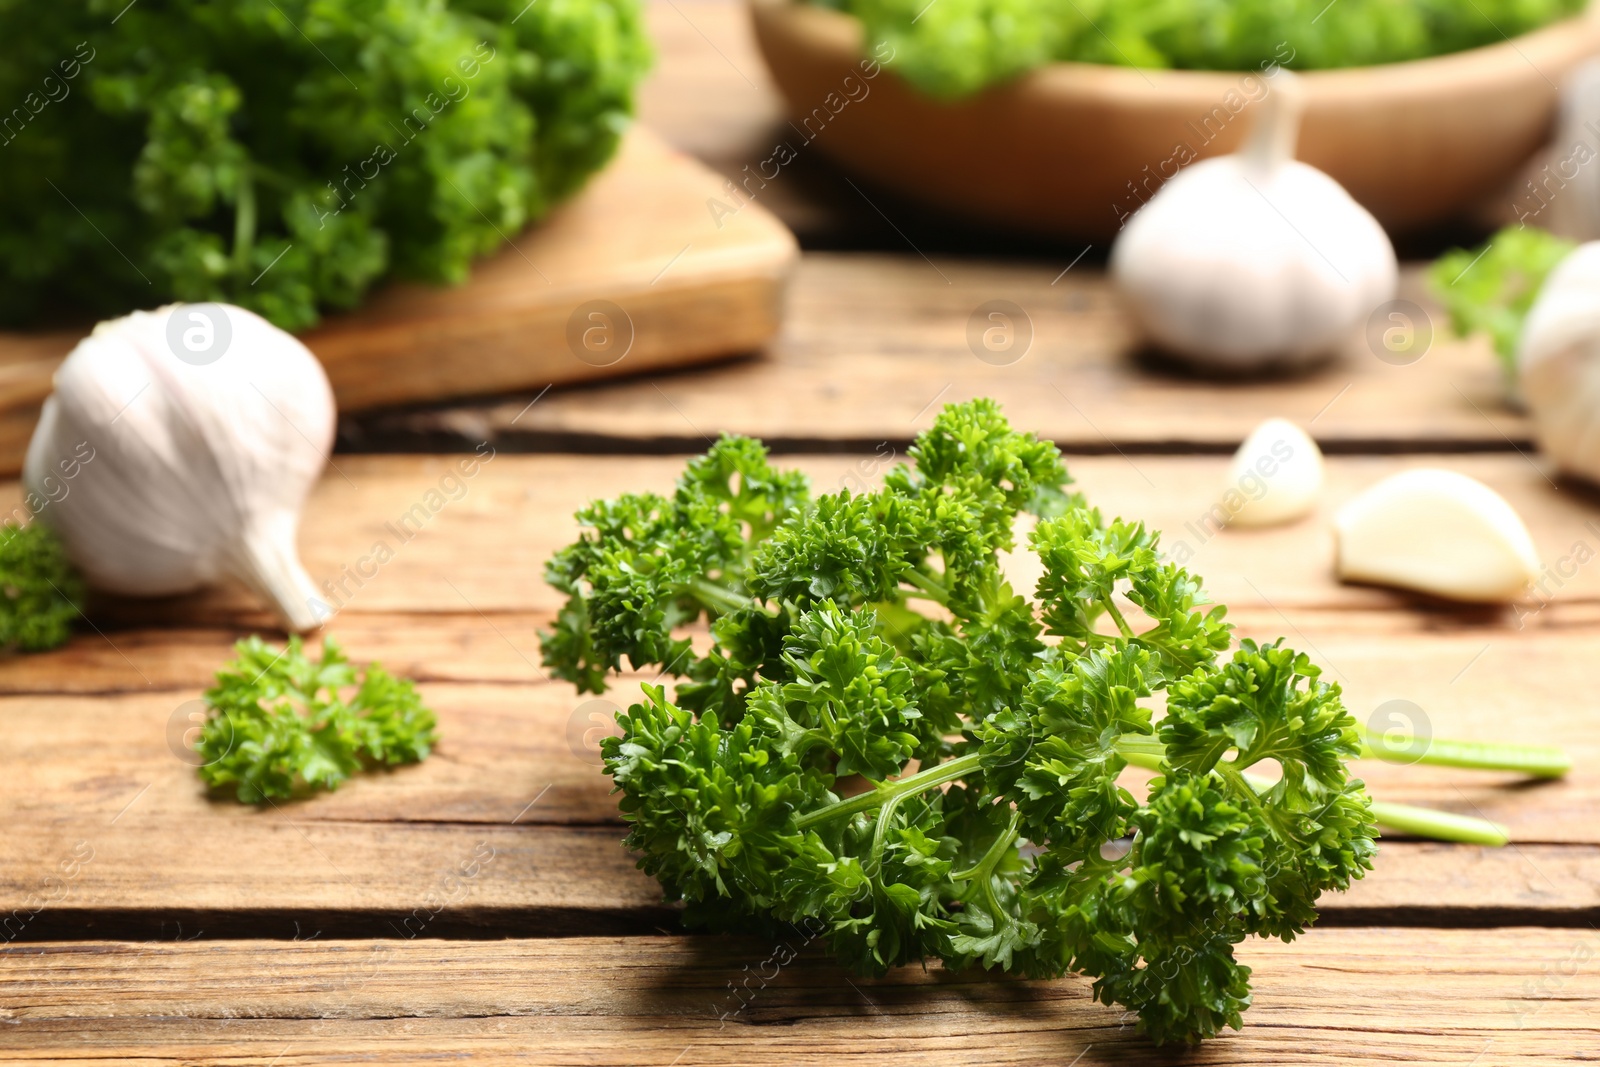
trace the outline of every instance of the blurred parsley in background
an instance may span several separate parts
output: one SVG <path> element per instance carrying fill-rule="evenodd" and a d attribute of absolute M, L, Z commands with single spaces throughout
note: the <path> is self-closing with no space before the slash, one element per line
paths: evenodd
<path fill-rule="evenodd" d="M 1539 228 L 1517 225 L 1504 227 L 1479 249 L 1454 249 L 1438 259 L 1428 271 L 1428 287 L 1447 309 L 1453 331 L 1462 338 L 1482 333 L 1490 337 L 1508 383 L 1516 382 L 1516 355 L 1525 321 L 1549 274 L 1578 246 Z"/>
<path fill-rule="evenodd" d="M 231 0 L 227 3 L 107 0 L 45 4 L 0 0 L 0 323 L 21 324 L 60 310 L 110 315 L 174 300 L 233 302 L 292 330 L 312 325 L 324 309 L 349 307 L 385 275 L 451 283 L 465 279 L 471 262 L 543 215 L 611 156 L 632 111 L 632 93 L 650 60 L 637 0 Z"/>
<path fill-rule="evenodd" d="M 893 50 L 892 67 L 923 91 L 938 97 L 960 97 L 1057 60 L 1143 67 L 1250 71 L 1272 62 L 1298 69 L 1320 69 L 1400 62 L 1499 42 L 1582 10 L 1584 0 L 1310 0 L 933 0 L 814 0 L 860 17 L 866 25 L 868 51 L 886 42 Z"/>

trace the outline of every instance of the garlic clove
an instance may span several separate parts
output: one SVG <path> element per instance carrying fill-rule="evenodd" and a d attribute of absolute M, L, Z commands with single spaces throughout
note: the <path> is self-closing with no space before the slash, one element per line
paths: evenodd
<path fill-rule="evenodd" d="M 1253 527 L 1273 526 L 1297 520 L 1314 510 L 1324 479 L 1323 455 L 1313 439 L 1293 423 L 1278 417 L 1263 422 L 1247 437 L 1232 459 L 1220 502 L 1230 525 Z"/>
<path fill-rule="evenodd" d="M 1531 536 L 1515 510 L 1495 491 L 1468 476 L 1442 469 L 1416 469 L 1386 478 L 1347 503 L 1335 516 L 1338 574 L 1341 579 L 1388 585 L 1466 602 L 1506 602 L 1518 598 L 1538 575 L 1540 564 Z"/>

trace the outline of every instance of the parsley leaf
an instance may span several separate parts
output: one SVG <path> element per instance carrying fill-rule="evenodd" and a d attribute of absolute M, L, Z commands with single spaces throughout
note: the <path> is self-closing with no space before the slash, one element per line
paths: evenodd
<path fill-rule="evenodd" d="M 1446 306 L 1454 332 L 1463 338 L 1482 332 L 1490 337 L 1508 383 L 1516 380 L 1516 355 L 1524 323 L 1547 276 L 1577 245 L 1540 229 L 1517 225 L 1500 230 L 1479 250 L 1456 249 L 1439 258 L 1428 271 L 1429 290 Z"/>
<path fill-rule="evenodd" d="M 235 645 L 236 659 L 218 671 L 215 685 L 204 694 L 210 712 L 195 745 L 203 760 L 198 771 L 212 789 L 234 786 L 238 800 L 247 804 L 289 798 L 339 786 L 352 775 L 368 768 L 416 763 L 427 757 L 436 742 L 435 715 L 422 704 L 412 682 L 394 678 L 374 662 L 359 676 L 331 639 L 325 640 L 320 661 L 307 657 L 297 636 L 277 652 L 254 635 Z"/>
<path fill-rule="evenodd" d="M 57 647 L 70 639 L 73 622 L 80 616 L 85 593 L 84 581 L 68 560 L 60 538 L 45 525 L 35 522 L 20 526 L 13 523 L 0 524 L 0 648 L 34 652 Z"/>

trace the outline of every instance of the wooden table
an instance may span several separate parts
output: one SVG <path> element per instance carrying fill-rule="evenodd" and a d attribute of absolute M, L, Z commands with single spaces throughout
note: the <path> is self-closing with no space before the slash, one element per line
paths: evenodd
<path fill-rule="evenodd" d="M 454 466 L 452 456 L 417 454 L 493 443 L 497 455 L 372 578 L 360 581 L 330 629 L 350 654 L 415 678 L 441 719 L 440 750 L 422 766 L 361 778 L 332 795 L 257 810 L 209 799 L 172 742 L 233 640 L 270 624 L 241 592 L 223 590 L 181 602 L 100 608 L 92 630 L 57 652 L 0 662 L 6 772 L 0 783 L 0 1059 L 164 1064 L 491 1061 L 670 1064 L 839 1061 L 883 1063 L 1567 1063 L 1600 1055 L 1600 696 L 1590 674 L 1600 633 L 1600 564 L 1564 565 L 1579 544 L 1600 549 L 1600 495 L 1554 481 L 1529 446 L 1527 422 L 1501 405 L 1486 352 L 1440 339 L 1418 364 L 1390 367 L 1360 346 L 1306 378 L 1265 383 L 1201 382 L 1140 361 L 1100 275 L 1070 247 L 1033 258 L 975 258 L 863 236 L 858 252 L 833 239 L 857 209 L 799 182 L 771 199 L 812 247 L 794 281 L 785 332 L 765 355 L 720 368 L 434 410 L 388 413 L 345 423 L 345 450 L 408 454 L 341 454 L 309 504 L 301 541 L 312 574 L 336 579 Z M 725 427 L 769 437 L 823 489 L 876 475 L 946 400 L 997 396 L 1015 422 L 1061 441 L 1080 486 L 1100 506 L 1191 540 L 1196 568 L 1248 636 L 1286 635 L 1325 666 L 1363 720 L 1389 699 L 1412 700 L 1437 736 L 1547 738 L 1567 745 L 1577 768 L 1567 781 L 1539 784 L 1439 768 L 1361 766 L 1375 793 L 1505 821 L 1517 842 L 1501 850 L 1385 838 L 1374 873 L 1346 894 L 1325 898 L 1319 926 L 1294 944 L 1246 943 L 1257 995 L 1245 1029 L 1189 1052 L 1154 1050 L 1080 981 L 1032 982 L 909 968 L 878 982 L 849 978 L 814 944 L 772 975 L 773 943 L 686 935 L 619 845 L 620 825 L 594 750 L 598 704 L 543 676 L 536 637 L 558 603 L 540 567 L 575 532 L 569 514 L 591 496 L 669 485 L 684 453 Z M 1551 572 L 1542 595 L 1519 609 L 1463 610 L 1332 580 L 1329 514 L 1385 472 L 1431 463 L 1480 477 L 1519 507 Z M 777 111 L 734 7 L 674 0 L 650 9 L 664 55 L 641 109 L 661 133 L 730 171 L 770 137 Z M 1218 490 L 1228 452 L 1260 418 L 1280 413 L 1307 424 L 1329 450 L 1329 487 L 1316 516 L 1291 527 L 1199 537 L 1189 530 Z M 979 362 L 965 342 L 972 308 L 995 297 L 1021 304 L 1036 327 L 1030 351 L 1008 367 Z"/>

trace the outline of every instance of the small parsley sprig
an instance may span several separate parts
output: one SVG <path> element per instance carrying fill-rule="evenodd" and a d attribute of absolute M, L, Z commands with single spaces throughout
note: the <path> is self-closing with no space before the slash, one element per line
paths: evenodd
<path fill-rule="evenodd" d="M 650 668 L 677 679 L 673 696 L 652 683 L 601 747 L 638 860 L 697 925 L 744 929 L 821 922 L 839 959 L 864 975 L 927 958 L 1048 978 L 1072 971 L 1092 976 L 1097 998 L 1132 1009 L 1155 1041 L 1195 1040 L 1239 1024 L 1250 1001 L 1249 968 L 1235 960 L 1234 945 L 1253 934 L 1290 940 L 1313 921 L 1319 893 L 1343 889 L 1372 866 L 1378 822 L 1452 839 L 1503 842 L 1503 831 L 1481 821 L 1373 802 L 1345 765 L 1358 754 L 1389 754 L 1364 736 L 1316 665 L 1281 643 L 1234 642 L 1224 609 L 1206 603 L 1199 577 L 1163 559 L 1157 535 L 1140 524 L 1108 519 L 1073 493 L 1056 447 L 1011 429 L 991 400 L 948 406 L 876 493 L 811 496 L 801 476 L 772 469 L 758 441 L 726 436 L 690 465 L 671 497 L 642 494 L 592 504 L 577 516 L 588 531 L 552 559 L 546 575 L 569 599 L 543 644 L 546 665 L 582 690 L 602 692 L 611 671 Z M 1444 744 L 1436 761 L 1560 774 L 1566 762 L 1543 751 Z M 1032 601 L 1012 588 L 998 562 L 1022 513 L 1038 518 L 1029 543 L 1045 567 Z M 1142 801 L 1120 779 L 1129 765 L 1158 772 Z M 1158 720 L 1148 702 L 1160 694 L 1167 710 Z M 703 620 L 711 640 L 690 637 Z"/>
<path fill-rule="evenodd" d="M 1501 229 L 1480 249 L 1455 249 L 1436 260 L 1427 273 L 1430 291 L 1445 305 L 1454 334 L 1465 338 L 1481 332 L 1490 338 L 1508 384 L 1515 382 L 1517 350 L 1525 321 L 1549 273 L 1578 246 L 1541 229 L 1517 225 Z"/>
<path fill-rule="evenodd" d="M 436 716 L 424 706 L 411 681 L 395 678 L 374 662 L 359 676 L 332 640 L 325 640 L 320 661 L 307 657 L 297 636 L 279 651 L 253 635 L 234 646 L 237 658 L 218 671 L 216 685 L 203 695 L 210 712 L 195 746 L 201 757 L 200 776 L 212 788 L 235 787 L 237 798 L 246 804 L 288 798 L 320 789 L 333 789 L 362 769 L 415 763 L 427 757 L 436 742 Z"/>
<path fill-rule="evenodd" d="M 73 623 L 81 614 L 85 593 L 84 581 L 68 559 L 60 539 L 53 531 L 37 522 L 20 525 L 8 522 L 0 526 L 0 649 L 33 652 L 55 648 L 70 639 Z"/>

